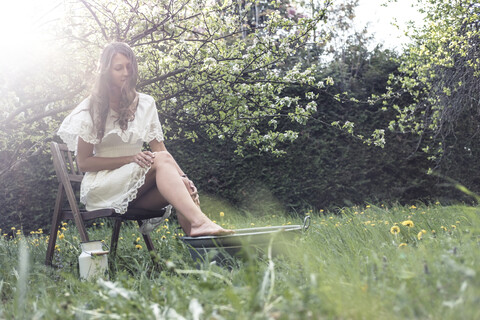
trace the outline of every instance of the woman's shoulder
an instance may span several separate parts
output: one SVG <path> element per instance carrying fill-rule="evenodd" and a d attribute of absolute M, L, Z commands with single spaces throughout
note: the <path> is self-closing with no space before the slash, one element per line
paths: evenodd
<path fill-rule="evenodd" d="M 87 109 L 90 103 L 91 97 L 92 96 L 89 96 L 85 98 L 77 105 L 80 106 L 87 107 Z"/>
<path fill-rule="evenodd" d="M 151 96 L 147 94 L 143 93 L 138 93 L 139 97 L 139 104 L 147 104 L 149 105 L 155 102 L 154 98 Z"/>
<path fill-rule="evenodd" d="M 88 97 L 84 99 L 75 107 L 71 113 L 72 114 L 76 114 L 82 112 L 89 112 L 90 102 L 91 98 L 89 95 Z"/>

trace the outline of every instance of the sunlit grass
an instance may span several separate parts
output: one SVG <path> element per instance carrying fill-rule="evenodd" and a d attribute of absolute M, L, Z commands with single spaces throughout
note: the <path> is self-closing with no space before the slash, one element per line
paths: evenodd
<path fill-rule="evenodd" d="M 480 260 L 478 253 L 479 208 L 461 206 L 443 207 L 439 205 L 396 206 L 390 207 L 368 205 L 341 209 L 335 212 L 309 211 L 290 216 L 266 211 L 259 216 L 237 212 L 228 206 L 211 207 L 208 212 L 210 218 L 227 227 L 238 228 L 274 225 L 301 224 L 306 214 L 312 218 L 309 230 L 288 243 L 282 244 L 273 257 L 252 251 L 229 268 L 207 263 L 194 264 L 185 245 L 178 239 L 182 235 L 175 220 L 170 220 L 151 233 L 157 250 L 155 267 L 135 224 L 127 224 L 122 230 L 117 254 L 107 280 L 96 282 L 83 282 L 78 279 L 79 238 L 73 223 L 64 224 L 59 232 L 54 262 L 58 268 L 45 268 L 43 264 L 48 237 L 43 230 L 36 230 L 25 236 L 19 228 L 3 231 L 0 243 L 1 296 L 0 318 L 13 318 L 20 313 L 43 319 L 70 318 L 116 318 L 120 319 L 191 318 L 202 313 L 201 318 L 251 319 L 307 319 L 330 318 L 355 319 L 403 319 L 408 318 L 431 319 L 479 319 L 478 303 Z M 88 228 L 91 239 L 109 241 L 111 229 L 108 221 L 100 221 Z"/>

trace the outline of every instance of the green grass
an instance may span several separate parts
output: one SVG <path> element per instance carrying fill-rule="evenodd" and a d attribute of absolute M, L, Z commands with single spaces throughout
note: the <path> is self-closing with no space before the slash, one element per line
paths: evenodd
<path fill-rule="evenodd" d="M 68 223 L 62 231 L 54 261 L 59 268 L 48 268 L 43 265 L 47 237 L 41 232 L 9 238 L 5 236 L 0 239 L 0 290 L 2 299 L 0 318 L 13 319 L 177 319 L 181 317 L 190 319 L 239 319 L 480 319 L 480 256 L 479 252 L 480 208 L 463 206 L 443 207 L 439 205 L 412 207 L 395 207 L 372 206 L 347 208 L 335 213 L 311 212 L 312 221 L 309 231 L 280 246 L 280 253 L 272 257 L 250 251 L 246 258 L 236 261 L 232 269 L 207 263 L 197 266 L 190 257 L 187 249 L 175 234 L 176 223 L 170 221 L 152 233 L 158 250 L 157 260 L 161 270 L 155 267 L 141 240 L 139 232 L 133 224 L 123 227 L 117 255 L 108 279 L 101 281 L 78 281 L 79 240 L 74 225 Z M 302 223 L 304 213 L 291 217 L 280 214 L 266 214 L 260 217 L 241 215 L 223 205 L 205 203 L 213 219 L 230 228 Z M 89 228 L 91 239 L 108 240 L 111 231 L 99 223 Z"/>

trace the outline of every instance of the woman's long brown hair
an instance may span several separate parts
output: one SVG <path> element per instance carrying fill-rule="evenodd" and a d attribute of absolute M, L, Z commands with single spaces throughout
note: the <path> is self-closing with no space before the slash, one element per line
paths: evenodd
<path fill-rule="evenodd" d="M 128 126 L 128 122 L 134 120 L 138 100 L 138 96 L 135 88 L 138 77 L 138 68 L 135 55 L 130 47 L 125 43 L 116 42 L 108 44 L 104 49 L 99 60 L 97 77 L 91 95 L 89 109 L 90 114 L 93 120 L 95 130 L 97 138 L 101 140 L 105 133 L 105 125 L 110 106 L 109 105 L 109 95 L 111 83 L 110 74 L 110 70 L 113 57 L 117 54 L 121 54 L 127 57 L 131 63 L 131 69 L 126 84 L 121 90 L 121 97 L 118 111 L 119 115 L 117 120 L 122 130 L 126 130 Z"/>

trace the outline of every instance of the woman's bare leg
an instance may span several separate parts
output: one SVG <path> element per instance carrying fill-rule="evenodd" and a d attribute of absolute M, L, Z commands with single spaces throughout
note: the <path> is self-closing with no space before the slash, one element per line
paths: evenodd
<path fill-rule="evenodd" d="M 139 191 L 139 195 L 133 204 L 134 206 L 148 209 L 157 207 L 162 203 L 169 203 L 173 205 L 178 213 L 178 219 L 181 226 L 185 233 L 190 236 L 213 235 L 231 233 L 232 231 L 224 229 L 211 221 L 200 209 L 193 200 L 187 188 L 179 174 L 176 168 L 174 160 L 168 152 L 157 152 L 155 156 L 154 162 L 147 175 L 145 183 Z M 152 188 L 154 183 L 157 188 Z"/>

